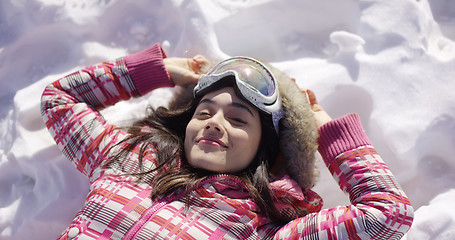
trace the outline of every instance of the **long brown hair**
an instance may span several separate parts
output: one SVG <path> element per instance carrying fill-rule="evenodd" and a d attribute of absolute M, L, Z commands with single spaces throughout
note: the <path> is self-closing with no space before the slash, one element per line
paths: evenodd
<path fill-rule="evenodd" d="M 144 119 L 137 122 L 127 129 L 129 136 L 118 144 L 127 144 L 109 163 L 121 161 L 132 149 L 139 149 L 139 164 L 141 171 L 136 175 L 153 186 L 152 198 L 157 199 L 177 191 L 185 191 L 185 196 L 189 198 L 189 193 L 208 177 L 219 174 L 191 167 L 187 162 L 184 152 L 184 143 L 186 127 L 192 117 L 201 98 L 195 98 L 189 104 L 179 103 L 179 107 L 171 109 L 160 107 L 155 110 L 150 108 L 150 114 Z M 270 180 L 270 168 L 278 157 L 279 151 L 279 140 L 272 123 L 270 115 L 260 112 L 262 135 L 257 153 L 251 164 L 241 172 L 233 173 L 236 177 L 240 178 L 247 187 L 251 197 L 258 206 L 262 214 L 278 223 L 284 223 L 290 221 L 290 217 L 280 213 L 273 203 L 276 198 L 269 186 Z M 151 146 L 156 149 L 156 158 L 157 163 L 155 168 L 147 171 L 142 169 L 143 159 L 145 152 Z"/>

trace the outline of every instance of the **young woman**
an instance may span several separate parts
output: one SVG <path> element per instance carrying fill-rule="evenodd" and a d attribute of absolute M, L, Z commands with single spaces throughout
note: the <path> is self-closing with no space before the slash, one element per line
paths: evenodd
<path fill-rule="evenodd" d="M 413 217 L 413 209 L 398 183 L 372 146 L 361 126 L 358 116 L 354 114 L 333 120 L 320 107 L 313 92 L 300 90 L 285 74 L 252 58 L 239 57 L 226 60 L 218 64 L 206 74 L 200 75 L 209 63 L 201 55 L 192 59 L 168 58 L 158 44 L 141 52 L 85 69 L 69 75 L 51 84 L 45 89 L 42 99 L 42 112 L 45 123 L 60 149 L 90 181 L 91 185 L 85 205 L 59 239 L 399 239 L 409 230 Z M 106 122 L 98 111 L 119 101 L 141 96 L 158 87 L 182 86 L 182 91 L 168 107 L 155 109 L 148 117 L 124 130 Z M 315 185 L 316 174 L 313 157 L 317 149 L 343 191 L 349 194 L 352 205 L 322 210 L 322 199 L 310 189 Z"/>

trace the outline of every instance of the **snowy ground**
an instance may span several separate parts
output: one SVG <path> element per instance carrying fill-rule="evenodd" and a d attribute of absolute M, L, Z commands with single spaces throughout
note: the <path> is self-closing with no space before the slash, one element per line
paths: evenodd
<path fill-rule="evenodd" d="M 62 156 L 42 123 L 39 110 L 39 99 L 44 86 L 62 76 L 79 68 L 140 50 L 158 42 L 162 43 L 169 56 L 191 56 L 200 53 L 214 60 L 233 55 L 247 55 L 268 60 L 297 79 L 300 85 L 315 90 L 326 109 L 335 117 L 351 112 L 359 113 L 368 134 L 379 152 L 395 174 L 410 198 L 416 210 L 415 222 L 406 239 L 455 239 L 455 160 L 455 34 L 455 0 L 395 0 L 391 1 L 369 0 L 162 0 L 97 0 L 1 0 L 0 8 L 0 239 L 55 239 L 65 228 L 82 205 L 88 190 L 87 180 L 77 172 Z M 146 104 L 165 104 L 172 90 L 158 90 L 141 99 L 121 103 L 103 112 L 107 118 L 124 125 L 134 117 L 142 117 Z M 322 178 L 315 190 L 324 197 L 327 207 L 349 203 L 321 164 Z"/>

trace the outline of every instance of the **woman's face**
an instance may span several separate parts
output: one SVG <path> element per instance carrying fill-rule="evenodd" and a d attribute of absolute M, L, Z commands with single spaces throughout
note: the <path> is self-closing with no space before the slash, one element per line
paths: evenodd
<path fill-rule="evenodd" d="M 192 118 L 187 126 L 184 146 L 186 158 L 191 166 L 216 172 L 225 173 L 239 171 L 247 167 L 252 161 L 255 156 L 258 149 L 261 137 L 261 125 L 259 113 L 254 107 L 237 97 L 232 87 L 227 87 L 216 91 L 206 94 L 201 100 Z"/>

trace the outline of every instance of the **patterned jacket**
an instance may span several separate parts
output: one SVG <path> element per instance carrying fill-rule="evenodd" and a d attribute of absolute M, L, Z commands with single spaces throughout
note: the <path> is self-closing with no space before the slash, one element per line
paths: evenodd
<path fill-rule="evenodd" d="M 72 161 L 78 170 L 89 178 L 91 185 L 84 207 L 58 239 L 349 239 L 400 239 L 409 229 L 413 219 L 413 208 L 393 175 L 372 146 L 363 130 L 357 115 L 350 115 L 334 120 L 319 128 L 319 150 L 325 163 L 342 190 L 348 194 L 352 205 L 320 210 L 319 196 L 312 192 L 303 192 L 291 178 L 284 176 L 271 184 L 271 188 L 280 196 L 291 197 L 297 207 L 305 208 L 310 214 L 283 225 L 276 224 L 263 216 L 245 190 L 243 183 L 234 176 L 222 175 L 209 178 L 203 182 L 192 192 L 189 206 L 185 206 L 185 198 L 173 194 L 155 202 L 150 197 L 153 186 L 139 182 L 133 174 L 140 171 L 137 161 L 139 150 L 133 151 L 122 165 L 104 166 L 109 157 L 118 152 L 121 146 L 113 147 L 128 135 L 122 130 L 106 122 L 98 111 L 119 101 L 141 96 L 156 88 L 173 86 L 161 60 L 166 57 L 160 46 L 156 44 L 150 48 L 135 54 L 76 72 L 54 82 L 45 89 L 42 98 L 42 112 L 45 123 L 57 144 L 67 158 Z M 151 148 L 144 153 L 144 167 L 149 170 L 155 166 L 155 149 Z M 277 202 L 279 209 L 288 208 L 285 204 Z"/>

